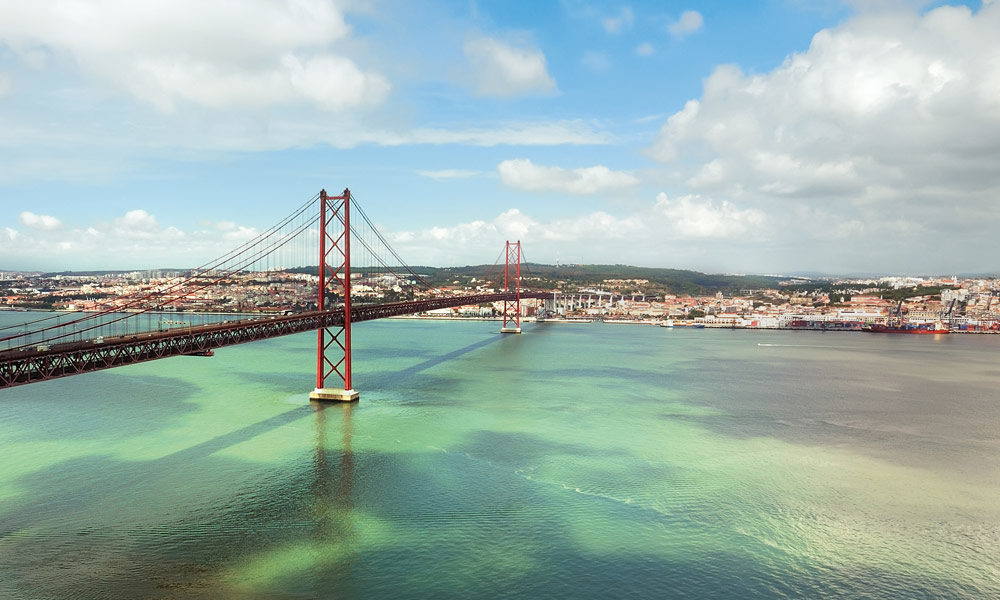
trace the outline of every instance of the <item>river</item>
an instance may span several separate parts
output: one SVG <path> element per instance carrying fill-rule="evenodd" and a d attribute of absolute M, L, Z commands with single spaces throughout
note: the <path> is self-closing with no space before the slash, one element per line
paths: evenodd
<path fill-rule="evenodd" d="M 7 599 L 186 598 L 913 598 L 1000 598 L 1000 336 L 912 336 L 794 331 L 679 330 L 637 325 L 528 323 L 521 336 L 497 334 L 497 323 L 392 320 L 361 323 L 354 328 L 356 405 L 310 406 L 316 335 L 303 334 L 221 349 L 212 357 L 179 357 L 0 391 L 0 597 Z"/>

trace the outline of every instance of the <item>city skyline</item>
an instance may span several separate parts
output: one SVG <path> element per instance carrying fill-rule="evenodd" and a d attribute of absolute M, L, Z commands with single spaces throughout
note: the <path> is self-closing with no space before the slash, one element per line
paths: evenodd
<path fill-rule="evenodd" d="M 788 272 L 929 274 L 995 272 L 995 263 L 1000 147 L 1000 9 L 997 3 L 756 1 L 735 7 L 695 2 L 449 4 L 392 2 L 256 1 L 239 4 L 173 2 L 145 5 L 109 0 L 99 3 L 9 1 L 0 11 L 0 270 L 148 269 L 198 264 L 236 246 L 320 190 L 350 188 L 408 263 L 445 266 L 490 263 L 503 239 L 525 240 L 532 262 L 618 263 L 719 272 L 773 273 Z"/>

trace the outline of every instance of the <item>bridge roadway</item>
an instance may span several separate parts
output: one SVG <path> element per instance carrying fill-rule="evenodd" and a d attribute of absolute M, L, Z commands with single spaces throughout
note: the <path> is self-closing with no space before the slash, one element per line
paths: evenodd
<path fill-rule="evenodd" d="M 17 348 L 0 352 L 0 388 L 9 387 L 174 356 L 206 353 L 216 348 L 324 328 L 343 326 L 343 308 L 324 311 L 314 311 L 289 315 L 240 320 L 122 336 Z M 516 294 L 512 292 L 449 297 L 426 300 L 351 306 L 352 323 L 443 308 L 516 299 Z M 553 296 L 548 292 L 520 292 L 521 299 L 547 299 Z"/>

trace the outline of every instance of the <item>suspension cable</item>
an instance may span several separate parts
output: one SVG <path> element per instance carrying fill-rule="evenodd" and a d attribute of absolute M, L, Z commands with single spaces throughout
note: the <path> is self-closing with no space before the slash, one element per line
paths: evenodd
<path fill-rule="evenodd" d="M 80 329 L 49 338 L 42 338 L 46 342 L 64 338 L 81 332 L 88 331 L 127 319 L 139 314 L 143 314 L 179 300 L 182 296 L 204 288 L 245 269 L 259 259 L 284 246 L 301 233 L 311 227 L 318 217 L 308 220 L 293 232 L 243 258 L 243 262 L 222 271 L 207 282 L 188 289 L 192 282 L 202 282 L 205 274 L 214 271 L 226 262 L 243 256 L 255 248 L 266 242 L 276 232 L 303 214 L 319 198 L 317 194 L 280 222 L 248 242 L 216 259 L 188 272 L 184 275 L 173 279 L 168 285 L 155 291 L 127 299 L 126 303 L 109 307 L 101 311 L 88 313 L 84 316 L 71 321 L 0 338 L 0 342 L 22 338 L 82 323 L 130 308 L 135 308 L 152 299 L 167 298 L 152 306 L 109 321 L 103 321 L 96 325 Z M 29 322 L 34 323 L 45 321 L 62 316 L 57 315 Z M 182 287 L 180 293 L 168 297 L 167 293 Z M 25 323 L 4 328 L 23 327 Z M 83 311 L 74 311 L 75 314 L 83 314 Z M 33 344 L 26 344 L 18 347 L 26 347 Z"/>

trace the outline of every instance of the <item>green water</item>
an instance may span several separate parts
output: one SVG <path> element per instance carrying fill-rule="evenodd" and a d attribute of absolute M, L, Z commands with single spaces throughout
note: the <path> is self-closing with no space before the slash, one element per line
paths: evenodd
<path fill-rule="evenodd" d="M 357 405 L 310 406 L 315 337 L 311 333 L 222 349 L 213 358 L 182 357 L 0 391 L 0 598 L 876 598 L 1000 598 L 1000 336 L 888 336 L 875 334 L 664 329 L 650 326 L 525 324 L 523 336 L 499 336 L 495 322 L 377 321 L 355 327 Z"/>

